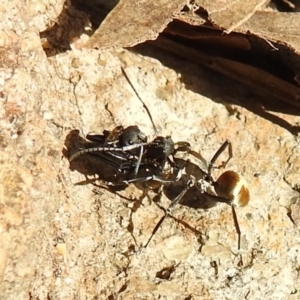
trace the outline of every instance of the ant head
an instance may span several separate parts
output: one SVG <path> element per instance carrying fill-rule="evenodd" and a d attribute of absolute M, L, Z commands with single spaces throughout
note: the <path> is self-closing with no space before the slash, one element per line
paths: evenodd
<path fill-rule="evenodd" d="M 148 147 L 148 156 L 154 158 L 158 160 L 164 160 L 174 153 L 175 149 L 174 143 L 170 136 L 166 137 L 159 136 L 154 139 L 154 140 L 152 144 Z"/>
<path fill-rule="evenodd" d="M 248 189 L 246 181 L 241 175 L 233 171 L 227 171 L 222 174 L 219 177 L 216 181 L 214 185 L 217 194 L 221 197 L 228 199 L 231 205 L 233 205 L 237 207 L 241 207 L 247 205 L 250 199 L 249 189 Z"/>
<path fill-rule="evenodd" d="M 139 126 L 128 126 L 128 127 L 124 129 L 122 134 L 120 137 L 120 142 L 121 146 L 127 146 L 142 143 L 147 141 L 147 136 L 142 132 L 140 130 L 138 127 Z"/>

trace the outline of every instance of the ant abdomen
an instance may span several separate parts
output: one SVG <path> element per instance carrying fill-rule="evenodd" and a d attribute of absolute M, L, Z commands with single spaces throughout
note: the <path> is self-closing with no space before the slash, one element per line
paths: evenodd
<path fill-rule="evenodd" d="M 247 205 L 250 199 L 249 189 L 248 188 L 247 183 L 243 176 L 234 171 L 227 171 L 221 174 L 214 184 L 215 192 L 221 197 L 225 198 L 229 200 L 231 204 L 237 207 L 242 207 Z"/>

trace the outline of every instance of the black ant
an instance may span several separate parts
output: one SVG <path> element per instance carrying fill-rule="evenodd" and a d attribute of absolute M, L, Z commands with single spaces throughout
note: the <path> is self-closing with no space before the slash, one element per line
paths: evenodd
<path fill-rule="evenodd" d="M 250 193 L 245 179 L 241 175 L 234 171 L 226 171 L 219 176 L 217 180 L 214 180 L 211 174 L 213 168 L 225 168 L 226 166 L 233 156 L 232 151 L 232 145 L 227 139 L 217 151 L 209 163 L 207 173 L 204 172 L 205 176 L 197 182 L 194 177 L 190 174 L 189 179 L 185 187 L 178 196 L 174 199 L 166 210 L 164 215 L 156 225 L 152 233 L 145 246 L 146 248 L 153 237 L 167 216 L 170 215 L 175 206 L 179 203 L 183 197 L 191 187 L 195 186 L 199 189 L 200 193 L 217 202 L 223 202 L 229 204 L 232 209 L 234 223 L 238 236 L 238 249 L 240 249 L 240 237 L 241 233 L 238 222 L 235 207 L 242 207 L 247 205 L 250 199 Z M 215 166 L 215 162 L 227 147 L 229 154 L 228 159 L 219 166 Z M 209 186 L 215 187 L 214 188 L 216 195 L 207 192 Z M 193 155 L 197 157 L 198 156 L 194 151 Z"/>
<path fill-rule="evenodd" d="M 183 171 L 175 162 L 175 155 L 178 151 L 182 151 L 194 156 L 203 162 L 202 156 L 198 153 L 190 149 L 189 143 L 183 142 L 174 143 L 171 137 L 166 137 L 158 136 L 157 130 L 149 110 L 138 94 L 122 67 L 122 72 L 137 96 L 142 103 L 150 118 L 155 132 L 156 138 L 151 142 L 147 142 L 147 136 L 141 132 L 137 126 L 130 126 L 126 128 L 119 126 L 111 131 L 104 131 L 102 135 L 87 134 L 86 139 L 99 145 L 92 147 L 80 150 L 70 157 L 70 161 L 85 153 L 93 154 L 103 161 L 114 167 L 120 172 L 125 170 L 130 172 L 129 179 L 115 182 L 107 182 L 107 185 L 121 185 L 133 183 L 156 182 L 162 185 L 174 182 L 179 180 Z M 207 168 L 207 172 L 202 171 L 205 176 L 197 182 L 191 173 L 185 188 L 181 192 L 171 203 L 165 212 L 165 214 L 157 224 L 145 246 L 147 246 L 166 217 L 171 214 L 172 210 L 176 206 L 191 187 L 195 186 L 199 189 L 200 193 L 213 200 L 231 205 L 234 222 L 238 235 L 238 250 L 240 247 L 240 236 L 241 234 L 236 215 L 235 207 L 244 206 L 249 202 L 249 191 L 245 179 L 240 175 L 233 171 L 226 171 L 220 175 L 218 179 L 214 180 L 211 173 L 214 168 L 225 168 L 232 157 L 232 146 L 229 141 L 225 141 L 210 161 Z M 219 166 L 215 166 L 215 162 L 226 148 L 228 148 L 229 155 L 228 159 Z M 215 189 L 216 195 L 207 192 L 211 186 Z"/>

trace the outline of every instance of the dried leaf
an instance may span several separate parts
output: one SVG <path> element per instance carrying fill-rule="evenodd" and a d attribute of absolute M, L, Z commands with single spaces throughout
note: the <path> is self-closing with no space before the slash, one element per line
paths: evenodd
<path fill-rule="evenodd" d="M 225 30 L 226 33 L 229 33 L 234 30 L 249 19 L 250 19 L 253 14 L 267 3 L 270 1 L 264 0 L 250 0 L 246 1 L 242 0 L 234 1 L 227 0 L 229 1 L 213 1 L 205 0 L 203 1 L 197 1 L 197 4 L 202 7 L 208 12 L 209 16 L 209 20 L 216 26 Z"/>
<path fill-rule="evenodd" d="M 130 47 L 147 40 L 152 40 L 157 38 L 158 34 L 164 30 L 168 23 L 172 20 L 172 16 L 180 11 L 186 3 L 186 0 L 156 0 L 152 1 L 142 0 L 137 1 L 125 0 L 121 0 L 118 4 L 109 14 L 87 44 L 87 47 L 94 48 Z"/>
<path fill-rule="evenodd" d="M 267 0 L 233 1 L 196 1 L 200 8 L 196 10 L 192 10 L 178 14 L 187 2 L 178 0 L 172 3 L 162 0 L 158 3 L 154 1 L 140 1 L 134 5 L 128 0 L 122 0 L 113 10 L 103 22 L 100 27 L 88 43 L 88 47 L 108 48 L 117 47 L 130 47 L 146 40 L 153 40 L 167 26 L 164 32 L 175 36 L 171 42 L 159 38 L 155 45 L 169 51 L 195 61 L 225 75 L 245 84 L 258 92 L 284 101 L 299 107 L 300 90 L 297 85 L 297 79 L 300 73 L 300 61 L 296 51 L 300 48 L 298 30 L 300 23 L 298 14 L 289 14 L 270 12 L 260 12 L 256 10 L 266 4 Z M 202 24 L 206 18 L 216 27 L 222 28 L 229 32 L 235 29 L 238 33 L 224 34 L 224 30 L 218 30 L 206 24 L 206 26 L 192 26 L 186 23 Z M 176 19 L 171 22 L 172 18 Z"/>
<path fill-rule="evenodd" d="M 241 34 L 230 33 L 232 34 L 223 34 L 223 32 L 219 30 L 213 30 L 209 28 L 197 26 L 192 26 L 183 22 L 181 22 L 179 20 L 175 20 L 168 25 L 164 32 L 177 36 L 183 37 L 189 39 L 196 40 L 200 42 L 204 45 L 210 45 L 217 46 L 219 50 L 221 46 L 224 47 L 234 49 L 238 49 L 242 50 L 247 51 L 251 50 L 251 45 L 246 36 Z"/>
<path fill-rule="evenodd" d="M 217 28 L 225 30 L 226 33 L 230 33 L 252 17 L 255 12 L 264 6 L 270 1 L 262 0 L 256 0 L 244 1 L 240 0 L 236 1 L 226 1 L 218 0 L 216 1 L 198 0 L 197 3 L 200 9 L 194 12 L 190 13 L 184 13 L 177 16 L 178 19 L 191 25 L 195 25 L 197 26 L 202 25 L 205 21 L 209 21 Z M 206 17 L 202 16 L 202 10 L 206 11 L 207 15 Z"/>
<path fill-rule="evenodd" d="M 287 44 L 296 50 L 297 53 L 300 53 L 300 13 L 287 13 L 275 12 L 259 11 L 261 12 L 256 12 L 254 16 L 241 26 L 237 31 L 245 33 L 250 32 L 265 39 L 283 44 Z"/>
<path fill-rule="evenodd" d="M 205 16 L 202 17 L 197 11 L 197 14 L 188 12 L 187 13 L 183 12 L 174 17 L 177 19 L 186 23 L 191 24 L 189 25 L 199 26 L 203 24 L 207 21 L 207 17 Z"/>

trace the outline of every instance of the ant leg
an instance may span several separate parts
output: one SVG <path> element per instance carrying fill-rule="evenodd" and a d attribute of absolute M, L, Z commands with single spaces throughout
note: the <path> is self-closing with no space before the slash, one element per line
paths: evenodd
<path fill-rule="evenodd" d="M 239 251 L 240 249 L 240 245 L 241 233 L 237 217 L 234 204 L 230 202 L 232 201 L 230 200 L 216 195 L 212 195 L 206 192 L 204 192 L 205 196 L 206 196 L 211 199 L 212 199 L 217 202 L 221 202 L 225 203 L 230 204 L 230 205 L 232 209 L 232 213 L 234 224 L 238 237 L 238 243 L 237 247 Z"/>
<path fill-rule="evenodd" d="M 124 180 L 120 182 L 106 182 L 104 183 L 111 186 L 124 185 L 128 185 L 131 183 L 137 183 L 146 182 L 151 180 L 159 182 L 163 184 L 172 183 L 178 180 L 179 179 L 175 178 L 170 180 L 165 179 L 162 177 L 154 175 L 149 176 L 143 177 L 130 179 L 128 180 Z"/>
<path fill-rule="evenodd" d="M 146 248 L 159 228 L 165 219 L 168 215 L 165 211 L 165 214 L 163 216 L 156 225 L 150 237 L 144 247 L 145 248 Z"/>
<path fill-rule="evenodd" d="M 209 165 L 209 164 L 205 158 L 199 153 L 191 149 L 190 144 L 186 142 L 179 142 L 174 144 L 179 147 L 176 149 L 175 150 L 175 154 L 180 151 L 181 152 L 186 152 L 190 155 L 191 155 L 200 161 L 201 161 L 202 165 L 206 167 L 207 170 Z M 202 171 L 205 173 L 207 172 Z"/>
<path fill-rule="evenodd" d="M 142 145 L 140 148 L 140 153 L 138 158 L 137 163 L 134 170 L 134 177 L 136 177 L 141 163 L 143 152 L 144 148 Z"/>
<path fill-rule="evenodd" d="M 150 237 L 144 247 L 145 249 L 148 246 L 155 234 L 158 229 L 161 225 L 162 223 L 168 215 L 166 211 L 165 213 L 158 222 L 154 228 Z"/>
<path fill-rule="evenodd" d="M 203 164 L 203 165 L 207 166 L 208 163 L 207 162 L 201 155 L 201 154 L 191 149 L 190 143 L 182 141 L 180 142 L 175 143 L 175 147 L 176 145 L 177 147 L 174 152 L 175 152 L 174 155 L 178 152 L 184 152 L 188 153 L 188 154 L 193 156 L 197 159 L 201 161 Z"/>
<path fill-rule="evenodd" d="M 208 169 L 208 173 L 210 176 L 212 169 L 213 168 L 225 168 L 226 166 L 233 156 L 232 149 L 232 145 L 230 141 L 228 140 L 226 140 L 217 151 L 209 163 Z M 224 152 L 227 147 L 228 147 L 228 159 L 219 166 L 214 166 L 215 163 L 219 156 Z"/>
<path fill-rule="evenodd" d="M 203 194 L 207 197 L 217 202 L 225 203 L 231 205 L 231 201 L 228 199 L 217 195 L 213 195 L 205 191 L 202 191 Z"/>
<path fill-rule="evenodd" d="M 190 177 L 188 181 L 187 182 L 186 186 L 180 193 L 171 203 L 167 209 L 166 211 L 168 215 L 169 214 L 170 214 L 172 209 L 173 209 L 175 205 L 179 203 L 183 197 L 187 192 L 189 189 L 195 185 L 195 179 L 194 177 L 190 175 Z"/>
<path fill-rule="evenodd" d="M 191 147 L 190 143 L 182 141 L 178 142 L 177 141 L 174 145 L 174 147 L 176 147 L 174 151 L 174 155 L 175 154 L 178 152 L 185 152 L 190 153 L 191 149 Z"/>
<path fill-rule="evenodd" d="M 234 205 L 231 205 L 232 209 L 232 213 L 235 227 L 237 232 L 238 238 L 238 250 L 240 250 L 240 245 L 241 233 L 237 217 Z"/>
<path fill-rule="evenodd" d="M 207 169 L 208 169 L 208 165 L 211 163 L 208 163 L 206 159 L 199 153 L 195 151 L 192 150 L 188 153 L 193 156 L 200 161 L 201 161 L 201 162 L 206 168 Z"/>
<path fill-rule="evenodd" d="M 192 186 L 194 186 L 195 182 L 195 178 L 191 176 L 187 183 L 187 184 L 184 190 L 182 190 L 180 194 L 173 200 L 169 206 L 165 211 L 165 213 L 163 216 L 156 225 L 152 232 L 151 236 L 150 237 L 144 247 L 146 248 L 159 228 L 167 216 L 171 214 L 171 212 L 175 205 L 179 203 L 183 197 Z"/>
<path fill-rule="evenodd" d="M 124 185 L 128 185 L 131 183 L 140 183 L 150 181 L 152 180 L 153 181 L 159 182 L 163 184 L 167 184 L 176 182 L 181 178 L 183 170 L 181 168 L 173 179 L 166 179 L 163 177 L 155 175 L 146 176 L 144 177 L 134 178 L 117 182 L 105 182 L 105 184 L 112 186 Z"/>

